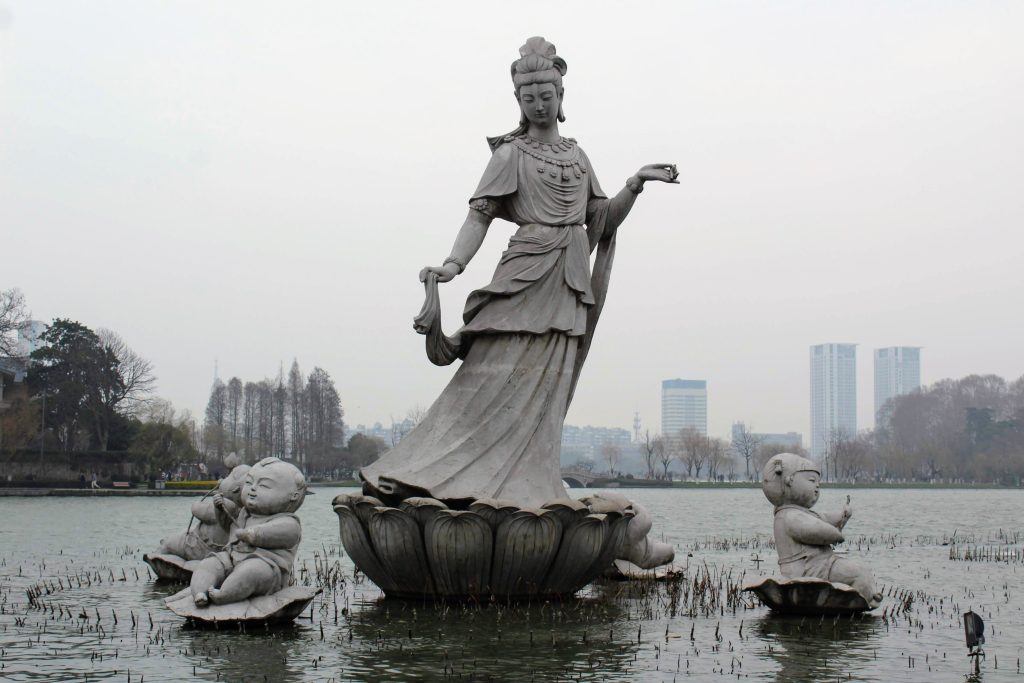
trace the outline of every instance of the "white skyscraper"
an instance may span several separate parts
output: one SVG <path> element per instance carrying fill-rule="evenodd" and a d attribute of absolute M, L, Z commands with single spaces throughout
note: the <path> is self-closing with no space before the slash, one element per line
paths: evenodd
<path fill-rule="evenodd" d="M 662 381 L 662 434 L 673 435 L 683 428 L 692 428 L 705 435 L 707 434 L 707 389 L 705 380 L 670 379 Z"/>
<path fill-rule="evenodd" d="M 920 387 L 921 382 L 920 369 L 920 347 L 888 347 L 874 350 L 874 405 L 875 423 L 878 424 L 880 411 L 888 400 L 897 396 L 909 393 Z"/>
<path fill-rule="evenodd" d="M 857 433 L 856 404 L 856 344 L 829 343 L 810 347 L 811 406 L 811 456 L 820 459 L 827 449 L 830 438 L 840 430 L 851 437 Z"/>

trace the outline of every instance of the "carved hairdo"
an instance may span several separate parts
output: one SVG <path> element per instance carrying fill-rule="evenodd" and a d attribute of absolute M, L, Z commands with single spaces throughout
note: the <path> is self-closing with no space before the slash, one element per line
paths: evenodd
<path fill-rule="evenodd" d="M 564 59 L 557 56 L 555 46 L 547 41 L 542 37 L 537 36 L 528 39 L 524 45 L 519 50 L 521 57 L 511 64 L 511 76 L 517 91 L 522 86 L 541 83 L 553 83 L 559 90 L 562 86 L 562 77 L 567 71 L 567 65 Z"/>

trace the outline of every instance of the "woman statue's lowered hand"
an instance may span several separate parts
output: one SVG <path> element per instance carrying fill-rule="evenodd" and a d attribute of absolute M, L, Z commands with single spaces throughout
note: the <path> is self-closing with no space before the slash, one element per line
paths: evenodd
<path fill-rule="evenodd" d="M 462 269 L 459 264 L 453 261 L 449 261 L 441 266 L 427 266 L 420 270 L 419 277 L 420 282 L 425 282 L 429 274 L 435 274 L 439 283 L 447 282 L 453 279 L 457 275 L 461 273 Z"/>

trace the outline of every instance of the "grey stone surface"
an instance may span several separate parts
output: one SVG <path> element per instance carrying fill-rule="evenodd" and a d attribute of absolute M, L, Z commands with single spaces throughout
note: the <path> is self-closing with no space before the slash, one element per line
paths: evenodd
<path fill-rule="evenodd" d="M 766 464 L 762 474 L 762 490 L 774 507 L 774 534 L 781 576 L 751 588 L 774 609 L 799 613 L 838 609 L 833 605 L 842 603 L 850 589 L 860 597 L 865 609 L 873 609 L 881 603 L 882 597 L 875 587 L 873 574 L 868 566 L 861 561 L 836 554 L 831 546 L 844 540 L 842 531 L 852 515 L 849 495 L 844 509 L 836 513 L 820 513 L 810 510 L 819 498 L 820 471 L 813 462 L 796 454 L 784 453 L 773 456 Z M 835 588 L 831 595 L 822 585 L 830 582 Z M 864 611 L 857 607 L 847 607 L 847 611 Z"/>
<path fill-rule="evenodd" d="M 199 560 L 186 560 L 176 555 L 155 553 L 156 554 L 144 554 L 143 559 L 149 566 L 159 581 L 178 583 L 188 583 L 194 570 L 199 564 Z"/>
<path fill-rule="evenodd" d="M 878 605 L 869 603 L 858 591 L 846 584 L 836 583 L 813 577 L 790 577 L 771 576 L 748 581 L 742 590 L 755 593 L 772 610 L 785 614 L 816 616 L 854 614 L 870 610 Z"/>
<path fill-rule="evenodd" d="M 421 498 L 397 508 L 373 504 L 367 496 L 344 494 L 334 498 L 333 507 L 338 516 L 343 547 L 358 568 L 390 597 L 417 599 L 427 598 L 512 600 L 568 597 L 609 569 L 617 558 L 636 555 L 636 544 L 646 547 L 649 515 L 630 534 L 639 507 L 620 496 L 591 498 L 594 506 L 604 512 L 595 512 L 582 501 L 561 498 L 537 508 L 520 508 L 506 501 L 485 500 L 472 503 L 467 510 L 452 510 L 439 501 Z M 672 561 L 672 548 L 666 544 L 650 544 L 659 547 L 659 560 Z"/>
<path fill-rule="evenodd" d="M 257 596 L 243 601 L 225 604 L 212 604 L 202 607 L 196 605 L 190 589 L 185 589 L 166 599 L 165 604 L 170 610 L 179 616 L 205 624 L 234 623 L 240 622 L 277 624 L 290 622 L 302 613 L 321 589 L 301 586 L 292 586 L 269 595 Z"/>
<path fill-rule="evenodd" d="M 365 492 L 394 507 L 409 497 L 434 498 L 456 509 L 482 499 L 509 499 L 522 509 L 567 497 L 561 484 L 559 458 L 561 430 L 605 300 L 613 260 L 616 231 L 647 181 L 675 183 L 678 173 L 672 164 L 648 164 L 639 169 L 615 196 L 605 195 L 587 155 L 574 139 L 562 137 L 558 125 L 564 120 L 562 79 L 568 67 L 550 42 L 535 36 L 524 44 L 511 72 L 521 116 L 520 125 L 508 134 L 489 139 L 493 155 L 470 199 L 469 212 L 443 265 L 426 267 L 419 273 L 428 295 L 413 327 L 427 337 L 427 354 L 432 363 L 447 364 L 462 359 L 457 372 L 417 426 L 392 450 L 360 472 Z M 452 337 L 443 334 L 437 286 L 461 273 L 476 254 L 493 219 L 509 220 L 518 226 L 489 284 L 469 294 L 461 327 Z M 492 524 L 505 514 L 499 509 L 483 512 Z"/>
<path fill-rule="evenodd" d="M 243 621 L 279 622 L 293 619 L 317 592 L 294 586 L 294 560 L 301 538 L 301 523 L 294 513 L 302 505 L 306 492 L 305 478 L 297 468 L 276 458 L 266 458 L 251 468 L 239 466 L 220 484 L 220 490 L 211 500 L 210 523 L 229 520 L 229 529 L 224 544 L 217 549 L 208 548 L 201 560 L 187 561 L 180 556 L 164 554 L 146 555 L 145 559 L 159 576 L 181 580 L 187 576 L 190 586 L 167 601 L 167 606 L 177 614 L 202 622 Z M 178 538 L 190 549 L 199 549 L 187 534 Z M 232 496 L 243 506 L 238 511 L 227 497 Z"/>

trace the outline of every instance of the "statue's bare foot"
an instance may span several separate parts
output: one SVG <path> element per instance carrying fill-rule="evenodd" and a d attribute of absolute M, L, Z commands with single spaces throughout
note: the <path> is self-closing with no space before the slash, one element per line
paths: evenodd
<path fill-rule="evenodd" d="M 194 598 L 195 605 L 198 607 L 203 607 L 207 606 L 210 602 L 210 598 L 206 593 L 202 592 L 195 595 Z"/>
<path fill-rule="evenodd" d="M 209 596 L 209 600 L 215 604 L 219 604 L 220 602 L 218 598 L 220 593 L 220 589 L 212 588 L 208 592 Z"/>

